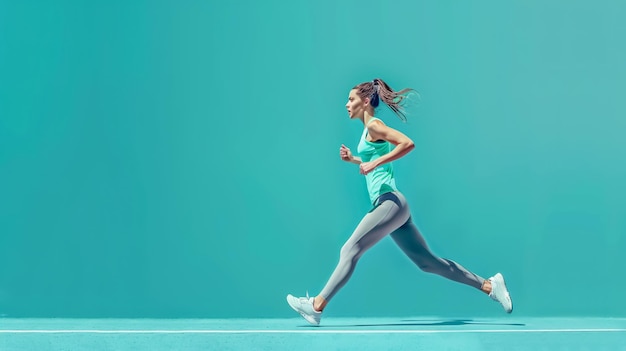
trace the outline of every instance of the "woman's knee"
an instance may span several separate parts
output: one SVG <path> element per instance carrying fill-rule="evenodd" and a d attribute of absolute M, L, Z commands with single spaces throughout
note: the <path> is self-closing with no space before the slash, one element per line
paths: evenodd
<path fill-rule="evenodd" d="M 438 260 L 431 260 L 421 259 L 423 260 L 418 260 L 416 263 L 419 268 L 423 271 L 428 273 L 439 274 L 445 273 L 445 272 L 447 268 L 443 263 Z"/>
<path fill-rule="evenodd" d="M 416 263 L 419 269 L 427 273 L 434 273 L 435 269 L 434 268 L 430 263 L 431 262 L 423 261 L 418 261 Z"/>
<path fill-rule="evenodd" d="M 345 243 L 342 247 L 340 251 L 340 260 L 345 261 L 357 261 L 359 257 L 359 251 L 355 244 Z"/>

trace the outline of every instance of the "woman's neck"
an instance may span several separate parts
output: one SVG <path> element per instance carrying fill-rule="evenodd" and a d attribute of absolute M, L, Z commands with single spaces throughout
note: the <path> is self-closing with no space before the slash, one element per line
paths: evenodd
<path fill-rule="evenodd" d="M 362 121 L 364 125 L 367 125 L 374 116 L 373 113 L 371 115 L 367 110 L 366 112 L 365 110 L 363 119 Z"/>

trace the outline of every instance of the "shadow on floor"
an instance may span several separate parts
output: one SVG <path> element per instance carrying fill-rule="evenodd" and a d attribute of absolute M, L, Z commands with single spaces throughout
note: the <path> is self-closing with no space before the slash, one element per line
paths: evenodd
<path fill-rule="evenodd" d="M 527 324 L 521 323 L 486 322 L 475 321 L 471 319 L 454 319 L 450 320 L 402 320 L 397 323 L 364 324 L 343 324 L 321 325 L 318 327 L 327 327 L 338 328 L 345 327 L 349 328 L 356 327 L 378 327 L 401 326 L 451 326 L 474 325 L 487 325 L 510 326 L 524 326 Z M 304 325 L 303 327 L 308 327 Z"/>

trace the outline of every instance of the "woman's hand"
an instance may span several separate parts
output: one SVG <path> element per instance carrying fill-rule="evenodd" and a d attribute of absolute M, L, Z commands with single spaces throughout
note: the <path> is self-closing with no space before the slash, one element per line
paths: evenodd
<path fill-rule="evenodd" d="M 377 162 L 364 162 L 360 164 L 360 172 L 361 174 L 366 175 L 372 171 L 379 166 L 375 163 Z"/>
<path fill-rule="evenodd" d="M 352 162 L 353 158 L 353 156 L 350 149 L 344 145 L 342 144 L 340 148 L 340 157 L 343 161 Z"/>

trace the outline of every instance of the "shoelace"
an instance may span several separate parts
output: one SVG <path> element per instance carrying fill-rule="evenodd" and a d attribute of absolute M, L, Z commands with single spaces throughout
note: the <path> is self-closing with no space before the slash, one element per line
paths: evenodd
<path fill-rule="evenodd" d="M 309 302 L 310 298 L 308 293 L 308 289 L 306 292 L 306 297 L 302 297 L 300 298 L 301 302 Z"/>

